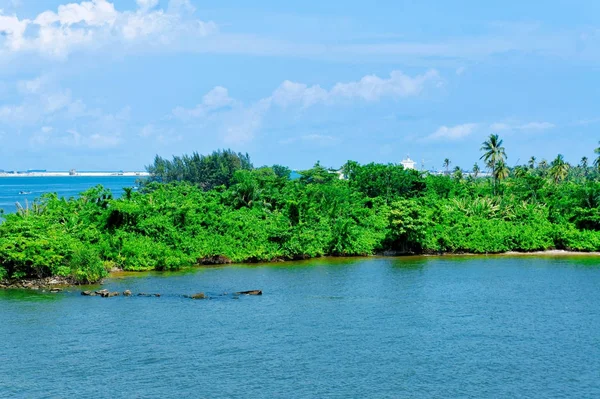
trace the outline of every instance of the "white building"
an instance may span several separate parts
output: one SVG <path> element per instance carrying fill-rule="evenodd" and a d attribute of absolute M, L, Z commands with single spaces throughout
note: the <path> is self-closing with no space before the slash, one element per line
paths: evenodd
<path fill-rule="evenodd" d="M 400 162 L 404 168 L 405 169 L 415 169 L 416 162 L 409 158 L 411 157 L 407 156 L 408 157 Z"/>

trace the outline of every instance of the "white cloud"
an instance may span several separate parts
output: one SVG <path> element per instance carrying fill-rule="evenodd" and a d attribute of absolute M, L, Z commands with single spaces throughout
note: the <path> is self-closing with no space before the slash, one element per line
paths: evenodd
<path fill-rule="evenodd" d="M 263 118 L 265 114 L 269 109 L 270 105 L 270 101 L 263 99 L 249 107 L 237 106 L 230 112 L 223 115 L 220 121 L 221 125 L 221 130 L 224 142 L 230 144 L 241 144 L 251 141 L 262 125 Z"/>
<path fill-rule="evenodd" d="M 156 0 L 137 0 L 138 9 L 134 11 L 116 11 L 114 4 L 106 0 L 93 0 L 60 5 L 56 11 L 49 10 L 41 13 L 33 19 L 20 19 L 15 15 L 4 15 L 0 10 L 0 55 L 9 53 L 36 52 L 57 57 L 65 57 L 74 50 L 81 48 L 92 48 L 114 43 L 130 45 L 145 39 L 147 44 L 152 46 L 169 44 L 179 39 L 189 40 L 194 38 L 207 36 L 218 31 L 215 23 L 202 21 L 191 17 L 188 13 L 193 12 L 193 8 L 186 6 L 186 2 L 172 1 L 167 11 L 155 8 L 158 4 Z"/>
<path fill-rule="evenodd" d="M 508 130 L 512 129 L 510 125 L 505 123 L 493 123 L 490 125 L 490 129 L 495 132 L 499 132 Z"/>
<path fill-rule="evenodd" d="M 376 101 L 384 97 L 394 97 L 392 98 L 414 96 L 420 94 L 424 88 L 425 84 L 430 81 L 440 81 L 438 72 L 434 70 L 430 70 L 422 75 L 418 75 L 413 78 L 398 71 L 393 71 L 388 79 L 383 79 L 373 75 L 364 76 L 359 82 L 339 83 L 334 86 L 330 93 L 330 97 L 353 98 L 359 98 L 368 101 Z"/>
<path fill-rule="evenodd" d="M 427 140 L 448 140 L 453 141 L 462 139 L 470 135 L 475 131 L 479 124 L 473 123 L 468 123 L 450 127 L 446 126 L 442 126 L 438 128 L 435 132 L 425 138 Z"/>
<path fill-rule="evenodd" d="M 328 97 L 329 93 L 318 85 L 309 87 L 305 84 L 292 82 L 288 80 L 286 80 L 273 92 L 271 98 L 275 104 L 283 108 L 293 105 L 300 105 L 303 107 L 308 107 L 319 102 L 325 101 Z"/>
<path fill-rule="evenodd" d="M 154 135 L 156 131 L 156 129 L 153 124 L 148 124 L 143 127 L 138 134 L 138 136 L 145 138 L 147 138 Z"/>
<path fill-rule="evenodd" d="M 182 107 L 178 107 L 173 110 L 173 115 L 181 119 L 205 117 L 210 113 L 217 110 L 234 105 L 235 101 L 229 97 L 227 88 L 217 86 L 202 97 L 202 102 L 192 109 L 187 109 Z"/>
<path fill-rule="evenodd" d="M 545 130 L 550 129 L 555 127 L 555 125 L 551 123 L 547 122 L 530 122 L 519 126 L 518 129 L 523 130 Z"/>
<path fill-rule="evenodd" d="M 29 141 L 30 146 L 35 149 L 50 148 L 59 148 L 64 147 L 79 148 L 100 149 L 113 148 L 119 145 L 122 141 L 119 133 L 103 134 L 96 133 L 88 135 L 84 135 L 73 129 L 69 129 L 65 131 L 58 131 L 52 128 L 48 129 L 44 127 L 30 136 Z"/>
<path fill-rule="evenodd" d="M 246 106 L 230 97 L 226 88 L 218 86 L 202 97 L 202 102 L 192 108 L 177 107 L 172 112 L 172 116 L 185 121 L 196 119 L 219 123 L 224 129 L 222 135 L 225 142 L 230 143 L 240 143 L 250 141 L 261 126 L 264 116 L 275 107 L 286 109 L 293 107 L 299 107 L 303 109 L 319 104 L 330 105 L 356 100 L 372 102 L 387 98 L 397 98 L 419 95 L 429 83 L 439 83 L 441 79 L 437 71 L 431 70 L 423 74 L 411 77 L 399 71 L 393 71 L 387 80 L 374 75 L 368 75 L 358 81 L 335 84 L 332 89 L 327 90 L 318 85 L 309 86 L 305 84 L 286 80 L 273 91 L 270 96 L 261 99 L 250 105 Z"/>
<path fill-rule="evenodd" d="M 153 8 L 157 6 L 158 4 L 158 0 L 136 0 L 136 3 L 140 9 L 144 10 L 148 10 Z"/>
<path fill-rule="evenodd" d="M 498 122 L 490 124 L 490 129 L 494 132 L 498 132 L 515 130 L 528 131 L 541 131 L 557 127 L 553 124 L 548 122 L 530 122 L 521 124 L 517 123 L 508 123 Z"/>
<path fill-rule="evenodd" d="M 298 105 L 304 108 L 320 103 L 332 104 L 344 100 L 358 99 L 371 102 L 377 101 L 383 98 L 395 98 L 415 96 L 421 93 L 428 83 L 437 83 L 441 82 L 438 72 L 434 70 L 429 70 L 424 74 L 411 77 L 399 71 L 392 71 L 389 78 L 381 78 L 375 75 L 366 75 L 358 81 L 339 83 L 335 84 L 331 90 L 326 90 L 317 85 L 311 86 L 286 80 L 273 92 L 271 98 L 274 104 L 284 108 L 294 105 Z"/>

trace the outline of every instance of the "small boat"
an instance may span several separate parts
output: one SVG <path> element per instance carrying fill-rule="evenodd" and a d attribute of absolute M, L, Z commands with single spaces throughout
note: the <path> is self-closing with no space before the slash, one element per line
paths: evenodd
<path fill-rule="evenodd" d="M 33 193 L 30 191 L 20 191 L 19 194 L 22 195 L 28 195 Z"/>

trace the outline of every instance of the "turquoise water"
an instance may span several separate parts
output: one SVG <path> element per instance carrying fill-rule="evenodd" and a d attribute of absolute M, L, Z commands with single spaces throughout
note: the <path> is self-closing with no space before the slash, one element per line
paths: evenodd
<path fill-rule="evenodd" d="M 323 259 L 306 262 L 199 269 L 169 274 L 154 273 L 115 277 L 105 282 L 104 289 L 163 294 L 159 297 L 82 297 L 78 291 L 55 294 L 15 291 L 0 291 L 0 334 L 2 344 L 0 368 L 0 397 L 231 398 L 239 397 L 264 398 L 591 398 L 600 397 L 600 262 L 598 258 L 421 257 L 416 258 Z M 264 296 L 218 296 L 224 292 L 262 288 Z M 182 296 L 202 291 L 215 298 L 195 301 Z"/>
<path fill-rule="evenodd" d="M 10 177 L 0 178 L 0 209 L 4 209 L 8 213 L 15 212 L 16 208 L 15 203 L 19 202 L 25 207 L 25 200 L 31 203 L 34 199 L 47 192 L 55 192 L 62 196 L 69 198 L 77 195 L 81 192 L 100 184 L 107 188 L 111 189 L 115 197 L 119 197 L 122 193 L 122 187 L 134 187 L 137 177 L 116 176 L 100 177 L 67 176 L 65 177 Z M 21 192 L 31 192 L 31 194 L 18 194 Z"/>

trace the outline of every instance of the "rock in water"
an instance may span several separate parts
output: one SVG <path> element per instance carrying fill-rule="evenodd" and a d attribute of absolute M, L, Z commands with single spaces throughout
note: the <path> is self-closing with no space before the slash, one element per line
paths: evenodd
<path fill-rule="evenodd" d="M 125 290 L 123 293 L 124 296 L 131 296 L 132 294 L 133 293 L 129 290 Z"/>
<path fill-rule="evenodd" d="M 246 291 L 236 292 L 236 294 L 241 295 L 262 295 L 262 290 L 248 290 L 250 291 Z"/>
<path fill-rule="evenodd" d="M 193 299 L 205 299 L 206 297 L 204 293 L 202 292 L 194 294 L 190 297 Z"/>
<path fill-rule="evenodd" d="M 57 293 L 62 291 L 62 289 L 60 288 L 55 287 L 55 288 L 50 289 L 50 292 L 53 293 Z"/>

